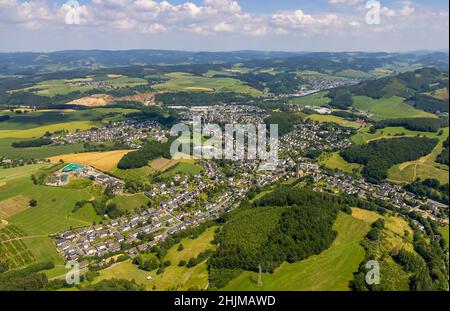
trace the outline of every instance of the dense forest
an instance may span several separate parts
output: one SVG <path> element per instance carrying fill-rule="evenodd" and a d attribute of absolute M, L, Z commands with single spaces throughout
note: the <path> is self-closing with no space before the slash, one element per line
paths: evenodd
<path fill-rule="evenodd" d="M 409 130 L 413 131 L 417 131 L 436 132 L 441 128 L 448 126 L 448 120 L 443 118 L 398 118 L 394 119 L 387 119 L 379 121 L 374 123 L 374 129 L 381 129 L 387 127 L 403 127 Z"/>
<path fill-rule="evenodd" d="M 173 140 L 169 140 L 169 141 L 165 143 L 161 143 L 153 141 L 147 142 L 144 146 L 137 150 L 128 153 L 121 158 L 117 166 L 120 169 L 124 169 L 139 168 L 148 165 L 149 161 L 160 157 L 171 158 L 170 151 L 170 147 Z"/>
<path fill-rule="evenodd" d="M 270 126 L 270 124 L 278 124 L 278 133 L 279 137 L 290 132 L 294 129 L 296 125 L 299 121 L 301 117 L 293 113 L 285 112 L 272 112 L 270 116 L 267 118 L 265 120 L 266 125 Z"/>
<path fill-rule="evenodd" d="M 340 154 L 347 162 L 363 164 L 364 168 L 362 172 L 366 178 L 373 182 L 378 182 L 387 178 L 387 171 L 393 165 L 417 159 L 430 153 L 436 145 L 439 140 L 422 137 L 406 137 L 402 138 L 383 139 L 372 141 L 368 144 L 364 145 L 354 145 L 340 152 Z"/>
<path fill-rule="evenodd" d="M 14 142 L 11 144 L 12 147 L 17 148 L 38 147 L 52 144 L 53 142 L 51 139 L 47 138 L 40 138 L 38 139 L 28 140 L 24 141 Z"/>
<path fill-rule="evenodd" d="M 436 162 L 447 165 L 449 165 L 449 139 L 447 136 L 447 139 L 443 142 L 443 146 L 444 150 L 439 154 L 436 160 Z"/>
<path fill-rule="evenodd" d="M 326 96 L 330 98 L 331 99 L 328 104 L 330 106 L 334 108 L 341 109 L 348 109 L 353 103 L 353 99 L 351 94 L 347 88 L 338 88 L 330 90 Z"/>

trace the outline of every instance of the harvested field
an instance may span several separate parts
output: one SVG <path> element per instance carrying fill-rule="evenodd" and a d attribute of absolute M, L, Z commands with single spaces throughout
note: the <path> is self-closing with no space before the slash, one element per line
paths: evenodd
<path fill-rule="evenodd" d="M 1 201 L 0 202 L 0 218 L 2 219 L 6 219 L 27 209 L 29 205 L 29 198 L 23 195 L 17 195 L 17 196 Z"/>
<path fill-rule="evenodd" d="M 133 150 L 113 150 L 115 151 L 99 152 L 92 152 L 69 154 L 51 157 L 48 159 L 53 162 L 58 162 L 62 160 L 67 163 L 74 163 L 93 167 L 102 171 L 108 172 L 117 168 L 117 164 L 124 155 L 132 151 Z"/>

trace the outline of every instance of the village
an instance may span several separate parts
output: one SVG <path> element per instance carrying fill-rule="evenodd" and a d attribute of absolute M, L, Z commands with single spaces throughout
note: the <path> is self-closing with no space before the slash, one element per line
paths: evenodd
<path fill-rule="evenodd" d="M 142 146 L 137 141 L 144 139 L 153 139 L 160 142 L 166 139 L 167 131 L 162 129 L 156 121 L 139 121 L 131 119 L 129 119 L 122 121 L 118 121 L 112 122 L 106 126 L 98 128 L 93 128 L 86 131 L 78 131 L 71 133 L 58 133 L 50 136 L 55 145 L 63 145 L 90 142 L 100 142 L 117 141 L 129 148 L 133 149 L 137 149 Z"/>

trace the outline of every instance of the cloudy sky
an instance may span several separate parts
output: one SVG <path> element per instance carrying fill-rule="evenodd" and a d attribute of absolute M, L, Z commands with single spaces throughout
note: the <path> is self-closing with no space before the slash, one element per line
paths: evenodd
<path fill-rule="evenodd" d="M 449 23 L 449 9 L 448 0 L 243 0 L 78 0 L 79 8 L 74 4 L 67 4 L 67 0 L 0 0 L 0 51 L 49 51 L 73 49 L 169 49 L 199 51 L 257 50 L 298 51 L 398 51 L 448 49 Z M 379 23 L 373 23 L 376 19 L 379 10 Z"/>

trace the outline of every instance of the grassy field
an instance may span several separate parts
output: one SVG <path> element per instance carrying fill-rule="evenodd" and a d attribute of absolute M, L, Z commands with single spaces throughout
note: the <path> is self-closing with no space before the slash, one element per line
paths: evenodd
<path fill-rule="evenodd" d="M 126 211 L 132 211 L 136 208 L 138 208 L 142 206 L 146 206 L 149 201 L 149 199 L 142 193 L 137 193 L 139 194 L 129 195 L 123 195 L 115 196 L 112 201 L 116 204 L 119 209 Z"/>
<path fill-rule="evenodd" d="M 195 76 L 188 73 L 180 72 L 174 72 L 166 75 L 169 80 L 163 83 L 157 84 L 152 87 L 158 90 L 190 91 L 206 91 L 229 92 L 248 93 L 254 96 L 260 96 L 263 94 L 258 90 L 253 88 L 236 79 L 230 78 L 213 78 L 201 76 Z"/>
<path fill-rule="evenodd" d="M 449 136 L 449 128 L 445 128 L 445 134 L 435 137 L 439 138 L 439 142 L 431 153 L 417 160 L 402 163 L 391 167 L 388 171 L 388 180 L 398 183 L 409 183 L 414 181 L 418 178 L 424 179 L 429 178 L 433 178 L 438 180 L 443 184 L 448 183 L 449 175 L 448 166 L 434 162 L 443 149 L 442 142 Z"/>
<path fill-rule="evenodd" d="M 305 105 L 312 106 L 320 106 L 326 104 L 330 101 L 330 98 L 324 96 L 329 92 L 325 91 L 324 92 L 320 92 L 312 94 L 306 96 L 298 97 L 289 100 L 290 105 L 291 104 Z"/>
<path fill-rule="evenodd" d="M 70 132 L 73 132 L 77 130 L 86 130 L 98 125 L 98 123 L 90 121 L 72 121 L 74 122 L 69 122 L 47 125 L 29 129 L 21 130 L 0 130 L 0 138 L 38 138 L 42 136 L 47 132 L 53 132 L 57 131 L 66 130 Z"/>
<path fill-rule="evenodd" d="M 419 110 L 410 105 L 404 103 L 404 98 L 396 96 L 391 97 L 387 98 L 375 99 L 365 96 L 353 96 L 354 104 L 353 102 L 353 107 L 366 111 L 373 114 L 373 119 L 377 120 L 395 118 L 403 118 L 407 117 L 411 118 L 420 117 L 436 117 L 435 115 L 430 113 Z"/>
<path fill-rule="evenodd" d="M 49 158 L 49 160 L 56 163 L 62 160 L 67 163 L 74 163 L 93 167 L 105 172 L 109 172 L 113 171 L 117 168 L 117 164 L 124 155 L 132 151 L 133 150 L 112 150 L 114 151 L 98 152 L 89 152 L 70 154 L 60 155 Z"/>
<path fill-rule="evenodd" d="M 320 254 L 292 264 L 284 263 L 273 274 L 267 273 L 263 273 L 262 278 L 263 287 L 257 287 L 257 273 L 253 272 L 243 272 L 226 286 L 223 290 L 293 290 L 297 291 L 320 290 L 348 290 L 348 284 L 353 276 L 353 272 L 357 271 L 359 264 L 364 258 L 364 249 L 359 244 L 370 228 L 369 224 L 363 221 L 346 214 L 339 214 L 334 226 L 338 235 L 331 247 Z"/>
<path fill-rule="evenodd" d="M 347 127 L 355 128 L 359 128 L 363 125 L 359 122 L 355 121 L 350 121 L 340 117 L 332 115 L 326 115 L 312 114 L 307 117 L 307 118 L 320 122 L 326 122 L 335 123 L 342 126 Z"/>
<path fill-rule="evenodd" d="M 49 164 L 31 164 L 29 165 L 19 166 L 17 167 L 4 169 L 0 169 L 0 181 L 4 181 L 7 182 L 14 179 L 29 176 L 37 171 L 42 168 L 46 168 L 50 166 Z"/>
<path fill-rule="evenodd" d="M 94 282 L 99 282 L 104 279 L 117 278 L 124 278 L 130 280 L 134 279 L 138 283 L 144 284 L 147 290 L 169 290 L 171 289 L 184 290 L 195 287 L 199 289 L 205 289 L 208 283 L 208 274 L 207 267 L 205 262 L 191 268 L 177 266 L 179 261 L 183 260 L 187 261 L 191 258 L 196 257 L 199 253 L 209 249 L 215 249 L 214 245 L 209 242 L 213 240 L 216 227 L 212 227 L 208 229 L 196 239 L 184 239 L 180 242 L 184 245 L 184 251 L 177 251 L 178 244 L 169 249 L 167 254 L 162 260 L 171 260 L 171 265 L 165 269 L 164 273 L 157 275 L 155 270 L 149 272 L 139 269 L 128 260 L 124 262 L 116 264 L 106 269 L 100 271 L 100 276 L 96 278 Z M 148 275 L 152 277 L 152 280 L 147 280 Z"/>
<path fill-rule="evenodd" d="M 121 179 L 127 181 L 132 181 L 143 182 L 148 181 L 150 175 L 154 173 L 156 171 L 149 166 L 144 166 L 144 167 L 133 169 L 128 169 L 124 170 L 120 169 L 116 169 L 111 172 L 114 176 L 116 176 Z"/>
<path fill-rule="evenodd" d="M 192 163 L 180 162 L 170 169 L 161 175 L 161 177 L 170 177 L 177 174 L 184 174 L 195 175 L 200 173 L 204 170 L 202 166 L 198 164 L 194 163 Z"/>
<path fill-rule="evenodd" d="M 339 152 L 334 152 L 330 154 L 323 154 L 319 159 L 319 163 L 324 165 L 329 168 L 333 169 L 337 169 L 347 173 L 352 173 L 356 171 L 359 171 L 363 166 L 359 164 L 355 163 L 350 163 L 344 160 L 339 154 Z"/>

